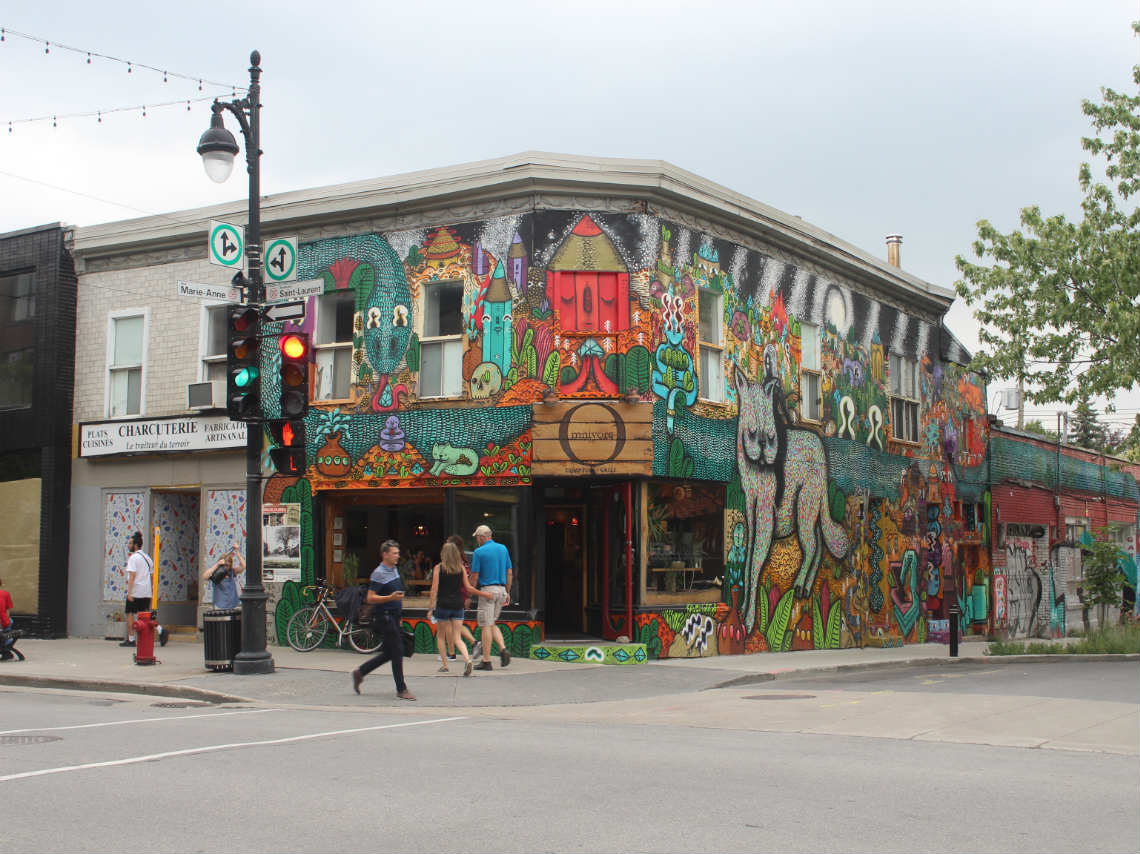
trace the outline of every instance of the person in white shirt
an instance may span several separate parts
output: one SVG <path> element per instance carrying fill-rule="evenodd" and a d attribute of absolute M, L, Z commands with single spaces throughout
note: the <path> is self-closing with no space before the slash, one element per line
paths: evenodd
<path fill-rule="evenodd" d="M 143 538 L 141 532 L 137 531 L 128 540 L 128 558 L 126 568 L 126 611 L 127 637 L 119 646 L 134 647 L 136 643 L 132 628 L 136 613 L 151 611 L 153 560 L 142 551 Z M 165 647 L 169 637 L 169 631 L 159 625 L 157 631 L 160 644 Z"/>

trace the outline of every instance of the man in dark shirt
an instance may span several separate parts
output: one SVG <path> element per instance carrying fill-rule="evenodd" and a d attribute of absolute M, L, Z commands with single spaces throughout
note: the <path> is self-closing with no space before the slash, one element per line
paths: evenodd
<path fill-rule="evenodd" d="M 381 633 L 383 642 L 379 653 L 351 673 L 354 691 L 359 694 L 361 685 L 366 675 L 390 660 L 398 699 L 413 701 L 417 699 L 408 689 L 403 677 L 403 650 L 401 616 L 404 593 L 403 583 L 398 570 L 400 547 L 396 541 L 388 540 L 381 545 L 381 562 L 371 574 L 366 602 L 372 605 L 372 619 L 377 631 Z"/>

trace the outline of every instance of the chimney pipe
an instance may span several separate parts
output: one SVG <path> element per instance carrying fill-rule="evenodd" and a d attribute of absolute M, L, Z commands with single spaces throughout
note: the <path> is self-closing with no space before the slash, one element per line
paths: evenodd
<path fill-rule="evenodd" d="M 891 234 L 886 236 L 887 250 L 887 259 L 889 264 L 896 267 L 901 267 L 900 251 L 902 240 L 902 235 L 898 234 Z"/>

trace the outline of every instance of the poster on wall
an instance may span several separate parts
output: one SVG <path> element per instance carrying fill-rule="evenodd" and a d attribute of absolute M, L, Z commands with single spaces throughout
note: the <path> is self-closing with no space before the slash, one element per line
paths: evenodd
<path fill-rule="evenodd" d="M 282 504 L 264 504 L 262 508 L 262 575 L 264 581 L 300 581 L 300 503 L 286 503 Z"/>

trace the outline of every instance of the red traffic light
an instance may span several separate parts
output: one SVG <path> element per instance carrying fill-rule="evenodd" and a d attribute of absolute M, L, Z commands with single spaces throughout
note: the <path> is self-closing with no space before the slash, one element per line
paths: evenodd
<path fill-rule="evenodd" d="M 304 358 L 306 356 L 308 347 L 307 342 L 302 336 L 294 334 L 288 334 L 280 337 L 279 342 L 279 346 L 283 357 L 290 359 L 297 360 Z"/>

